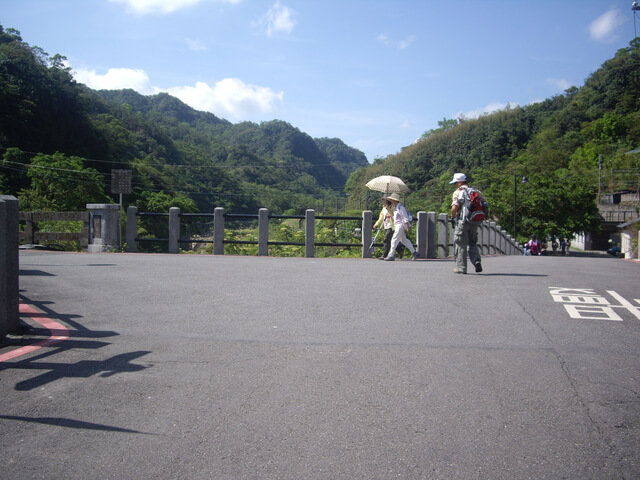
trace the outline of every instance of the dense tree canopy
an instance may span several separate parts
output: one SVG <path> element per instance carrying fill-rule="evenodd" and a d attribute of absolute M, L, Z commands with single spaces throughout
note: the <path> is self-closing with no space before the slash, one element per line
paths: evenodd
<path fill-rule="evenodd" d="M 104 182 L 102 177 L 96 169 L 84 167 L 83 159 L 79 157 L 67 157 L 59 152 L 53 155 L 38 154 L 31 161 L 27 176 L 31 179 L 30 187 L 19 192 L 20 207 L 25 210 L 66 211 L 78 211 L 86 209 L 86 203 L 104 203 L 107 199 L 104 190 Z"/>
<path fill-rule="evenodd" d="M 51 195 L 52 191 L 33 184 L 40 178 L 27 173 L 36 168 L 32 161 L 60 163 L 57 151 L 66 158 L 79 158 L 83 169 L 93 169 L 106 179 L 112 169 L 131 169 L 133 173 L 133 194 L 125 196 L 125 202 L 131 204 L 144 203 L 151 193 L 163 192 L 177 201 L 185 197 L 191 200 L 198 210 L 211 212 L 217 205 L 238 211 L 254 211 L 260 207 L 270 208 L 276 213 L 288 210 L 301 211 L 316 204 L 316 197 L 343 195 L 344 182 L 352 171 L 367 164 L 365 155 L 336 139 L 314 139 L 286 122 L 276 120 L 259 124 L 244 122 L 235 125 L 210 113 L 196 111 L 166 93 L 145 97 L 132 90 L 94 91 L 75 82 L 61 55 L 48 56 L 40 48 L 29 46 L 16 30 L 0 27 L 0 186 L 2 193 L 19 194 L 31 205 L 49 204 L 51 209 L 60 202 L 51 198 L 38 203 L 33 195 Z"/>
<path fill-rule="evenodd" d="M 372 177 L 385 174 L 402 177 L 412 190 L 406 201 L 412 210 L 448 212 L 452 189 L 448 182 L 454 172 L 464 171 L 489 199 L 492 217 L 512 234 L 514 216 L 520 241 L 528 234 L 567 236 L 599 226 L 596 199 L 599 183 L 609 190 L 638 187 L 636 176 L 618 177 L 606 172 L 640 168 L 640 155 L 625 155 L 640 146 L 640 38 L 633 41 L 589 77 L 583 85 L 533 105 L 511 107 L 476 119 L 443 119 L 438 126 L 398 153 L 368 163 L 363 153 L 334 138 L 314 139 L 285 121 L 231 123 L 210 113 L 196 111 L 166 93 L 145 97 L 132 90 L 95 91 L 75 82 L 61 55 L 48 56 L 42 49 L 24 43 L 18 31 L 0 27 L 0 193 L 20 195 L 23 208 L 74 209 L 90 202 L 109 200 L 108 178 L 112 169 L 133 170 L 133 194 L 125 196 L 125 203 L 147 208 L 164 208 L 169 203 L 179 204 L 187 211 L 211 212 L 217 205 L 240 212 L 266 207 L 275 212 L 300 212 L 317 206 L 319 197 L 349 194 L 352 208 L 376 208 L 375 197 L 364 185 Z M 517 183 L 524 175 L 529 181 L 525 184 Z"/>
<path fill-rule="evenodd" d="M 415 210 L 445 212 L 449 210 L 452 188 L 448 183 L 454 172 L 464 171 L 489 199 L 491 216 L 509 232 L 513 233 L 514 207 L 519 241 L 523 241 L 528 234 L 566 236 L 600 227 L 596 200 L 599 180 L 598 159 L 602 156 L 605 185 L 610 190 L 639 186 L 606 175 L 613 169 L 640 169 L 640 155 L 625 155 L 628 151 L 640 147 L 640 39 L 634 39 L 628 48 L 622 49 L 587 79 L 584 86 L 570 88 L 561 95 L 524 107 L 513 107 L 472 120 L 464 119 L 440 121 L 438 129 L 427 131 L 420 140 L 383 160 L 353 173 L 346 185 L 346 191 L 356 198 L 368 194 L 364 185 L 368 179 L 383 174 L 398 175 L 413 189 L 406 202 Z M 524 176 L 528 178 L 527 184 L 513 184 Z M 514 204 L 514 190 L 518 192 Z"/>

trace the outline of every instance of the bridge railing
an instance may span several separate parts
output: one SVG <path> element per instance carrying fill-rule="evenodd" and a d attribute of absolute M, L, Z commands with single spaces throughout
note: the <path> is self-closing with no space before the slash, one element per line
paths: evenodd
<path fill-rule="evenodd" d="M 281 245 L 304 246 L 304 257 L 315 257 L 315 247 L 330 246 L 360 248 L 362 258 L 372 257 L 373 225 L 372 211 L 362 211 L 362 217 L 338 216 L 318 216 L 313 209 L 306 210 L 305 216 L 273 215 L 266 209 L 260 209 L 257 214 L 237 214 L 227 213 L 223 207 L 216 208 L 213 213 L 183 214 L 178 207 L 172 207 L 168 213 L 158 213 L 138 212 L 137 207 L 131 206 L 127 210 L 126 233 L 126 250 L 130 252 L 138 252 L 138 242 L 157 242 L 167 244 L 168 253 L 179 253 L 180 244 L 193 243 L 211 243 L 213 255 L 224 255 L 224 244 L 249 244 L 258 245 L 258 256 L 268 256 L 270 245 Z M 416 248 L 422 258 L 444 258 L 453 256 L 453 233 L 447 215 L 421 211 L 417 213 L 416 232 Z M 315 222 L 323 219 L 340 220 L 361 221 L 360 243 L 322 243 L 316 241 Z M 485 222 L 479 227 L 478 242 L 481 254 L 493 254 L 516 255 L 522 253 L 522 247 L 516 242 L 494 222 Z M 297 219 L 304 222 L 305 242 L 269 241 L 269 219 Z M 258 240 L 225 240 L 225 220 L 238 220 L 241 219 L 258 221 Z M 208 239 L 194 239 L 182 234 L 180 218 L 186 217 L 203 217 L 213 219 L 213 235 Z M 168 236 L 163 238 L 138 237 L 138 217 L 164 217 L 168 219 Z M 373 243 L 374 247 L 382 245 L 379 243 Z"/>
<path fill-rule="evenodd" d="M 25 229 L 19 232 L 19 238 L 20 242 L 28 244 L 36 244 L 66 241 L 78 242 L 83 250 L 87 249 L 89 241 L 89 211 L 83 212 L 19 212 L 19 222 L 25 222 Z M 81 232 L 44 232 L 39 230 L 39 222 L 82 222 Z"/>

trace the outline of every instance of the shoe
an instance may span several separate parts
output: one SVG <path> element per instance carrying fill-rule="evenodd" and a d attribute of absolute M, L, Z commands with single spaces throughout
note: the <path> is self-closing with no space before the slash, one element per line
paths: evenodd
<path fill-rule="evenodd" d="M 479 261 L 474 264 L 476 273 L 481 273 L 483 271 L 482 266 L 480 261 Z"/>
<path fill-rule="evenodd" d="M 389 256 L 385 258 L 385 261 L 393 261 L 396 259 L 392 256 Z"/>
<path fill-rule="evenodd" d="M 453 271 L 454 273 L 459 274 L 466 274 L 466 272 L 461 270 L 457 268 L 454 268 Z"/>
<path fill-rule="evenodd" d="M 385 257 L 383 256 L 378 257 L 379 260 L 385 260 Z"/>
<path fill-rule="evenodd" d="M 411 255 L 413 256 L 413 260 L 415 260 L 419 258 L 420 256 L 420 254 L 416 251 Z"/>

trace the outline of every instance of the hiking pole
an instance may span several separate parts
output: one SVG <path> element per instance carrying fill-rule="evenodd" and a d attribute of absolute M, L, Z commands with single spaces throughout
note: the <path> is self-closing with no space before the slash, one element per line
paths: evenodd
<path fill-rule="evenodd" d="M 369 252 L 371 251 L 376 240 L 378 235 L 382 229 L 383 228 L 379 228 L 376 233 L 367 252 Z"/>

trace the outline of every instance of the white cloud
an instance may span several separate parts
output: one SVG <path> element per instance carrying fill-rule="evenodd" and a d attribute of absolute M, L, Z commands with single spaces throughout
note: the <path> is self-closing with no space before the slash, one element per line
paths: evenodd
<path fill-rule="evenodd" d="M 570 82 L 564 79 L 557 79 L 549 78 L 548 77 L 547 82 L 555 88 L 564 92 L 565 90 L 569 89 L 572 85 Z"/>
<path fill-rule="evenodd" d="M 591 23 L 588 28 L 591 39 L 603 42 L 611 42 L 617 39 L 616 29 L 624 23 L 624 18 L 619 9 L 613 8 L 600 16 Z"/>
<path fill-rule="evenodd" d="M 478 118 L 486 114 L 490 114 L 498 111 L 508 109 L 519 105 L 516 103 L 505 103 L 493 102 L 487 105 L 487 106 L 465 112 L 460 112 L 456 113 L 455 118 L 473 119 Z"/>
<path fill-rule="evenodd" d="M 166 92 L 176 97 L 196 110 L 208 111 L 220 117 L 234 121 L 247 120 L 254 116 L 272 112 L 284 98 L 284 91 L 276 92 L 269 88 L 245 83 L 241 80 L 236 78 L 227 78 L 220 81 L 211 86 L 204 82 L 198 82 L 193 86 L 179 86 L 163 89 L 153 86 L 147 74 L 141 69 L 114 68 L 109 70 L 103 75 L 97 74 L 95 70 L 75 69 L 74 74 L 75 79 L 93 89 L 103 89 L 110 90 L 130 88 L 144 95 Z"/>
<path fill-rule="evenodd" d="M 415 38 L 413 35 L 411 36 L 410 36 L 405 39 L 398 42 L 398 48 L 403 49 L 407 48 L 408 47 L 414 42 Z"/>
<path fill-rule="evenodd" d="M 211 86 L 204 82 L 197 82 L 195 86 L 172 87 L 167 90 L 168 93 L 178 98 L 195 109 L 209 111 L 219 116 L 233 120 L 241 120 L 255 114 L 262 114 L 270 112 L 276 107 L 276 103 L 283 100 L 284 92 L 275 92 L 269 88 L 248 84 L 237 78 L 226 78 Z"/>
<path fill-rule="evenodd" d="M 207 50 L 207 48 L 202 42 L 192 39 L 188 38 L 187 37 L 186 42 L 190 50 L 195 51 L 203 51 Z"/>
<path fill-rule="evenodd" d="M 257 21 L 252 23 L 252 26 L 263 29 L 270 38 L 273 34 L 282 33 L 288 34 L 292 33 L 297 23 L 295 11 L 281 4 L 279 0 Z"/>
<path fill-rule="evenodd" d="M 380 34 L 376 39 L 385 45 L 392 46 L 397 48 L 401 50 L 408 48 L 415 40 L 415 36 L 411 35 L 400 41 L 390 39 L 386 34 Z"/>
<path fill-rule="evenodd" d="M 114 68 L 109 70 L 103 75 L 97 74 L 95 70 L 77 69 L 74 70 L 74 77 L 77 81 L 86 85 L 93 89 L 99 90 L 103 89 L 108 90 L 114 90 L 127 88 L 131 88 L 142 94 L 149 94 L 158 93 L 157 89 L 153 87 L 147 74 L 140 69 Z"/>
<path fill-rule="evenodd" d="M 178 10 L 196 5 L 205 0 L 109 0 L 110 2 L 117 3 L 123 3 L 128 6 L 128 9 L 133 12 L 138 14 L 159 13 L 164 14 L 171 13 Z M 238 3 L 243 0 L 217 0 L 215 1 L 233 4 Z"/>

